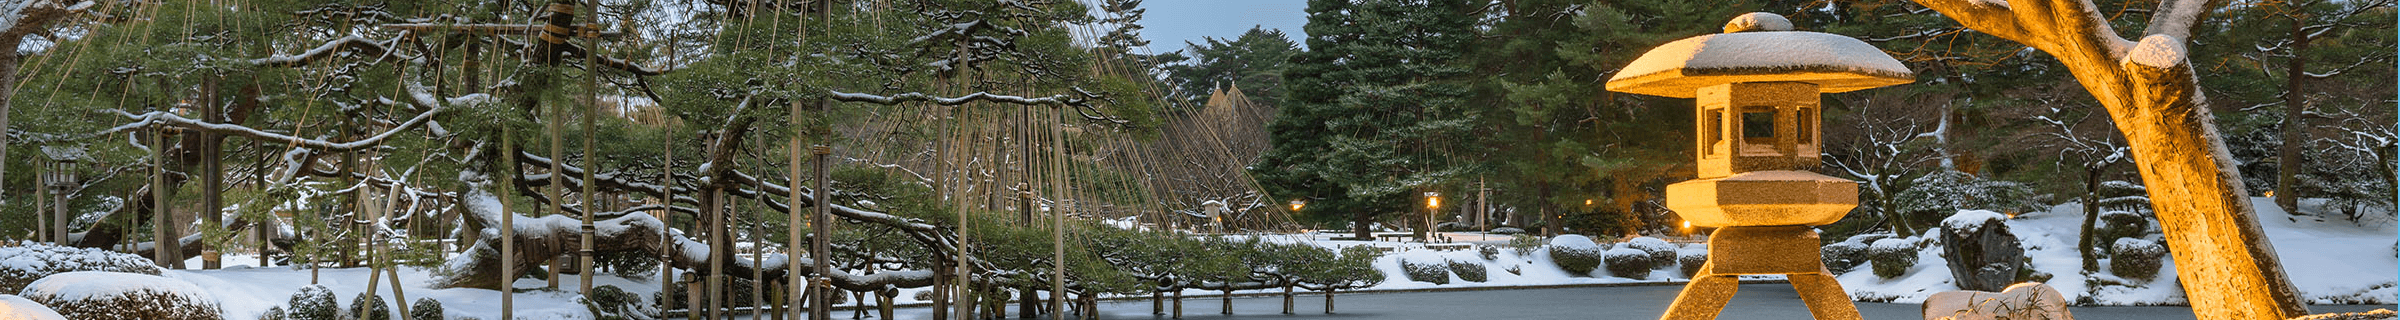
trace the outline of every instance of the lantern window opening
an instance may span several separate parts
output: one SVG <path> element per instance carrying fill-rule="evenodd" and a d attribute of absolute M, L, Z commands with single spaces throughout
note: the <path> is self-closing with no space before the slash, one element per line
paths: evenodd
<path fill-rule="evenodd" d="M 1760 144 L 1773 143 L 1772 139 L 1754 140 L 1752 138 L 1776 138 L 1775 117 L 1776 111 L 1771 107 L 1746 107 L 1742 111 L 1739 121 L 1741 136 L 1745 143 Z"/>
<path fill-rule="evenodd" d="M 1703 156 L 1711 158 L 1722 156 L 1718 148 L 1725 143 L 1723 128 L 1725 108 L 1710 108 L 1704 112 L 1705 120 L 1701 126 L 1703 132 L 1703 143 L 1699 148 Z"/>

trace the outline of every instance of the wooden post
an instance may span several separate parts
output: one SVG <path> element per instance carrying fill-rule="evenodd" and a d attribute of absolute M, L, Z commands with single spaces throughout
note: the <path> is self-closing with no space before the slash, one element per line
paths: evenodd
<path fill-rule="evenodd" d="M 174 247 L 177 242 L 174 235 L 175 225 L 171 208 L 169 204 L 173 188 L 168 185 L 166 174 L 167 169 L 166 158 L 166 127 L 152 128 L 151 148 L 153 152 L 152 185 L 154 224 L 154 262 L 159 266 L 171 269 L 182 269 L 181 260 L 176 254 L 181 252 Z"/>
<path fill-rule="evenodd" d="M 46 204 L 49 197 L 49 187 L 47 182 L 49 174 L 47 167 L 51 166 L 46 163 L 35 166 L 35 178 L 34 185 L 36 202 L 33 212 L 36 218 L 34 241 L 51 240 L 55 237 L 48 236 L 56 232 L 51 227 L 49 211 Z M 57 241 L 53 244 L 64 246 L 64 241 Z"/>
<path fill-rule="evenodd" d="M 201 221 L 209 228 L 224 228 L 222 195 L 223 191 L 222 145 L 222 136 L 211 131 L 202 130 L 197 132 L 198 150 L 200 154 L 201 167 L 200 180 L 201 202 L 198 214 Z M 201 105 L 197 112 L 202 113 L 202 121 L 210 123 L 224 123 L 217 95 L 217 78 L 213 74 L 203 78 Z M 209 243 L 205 237 L 199 242 L 203 249 L 203 269 L 217 269 L 222 267 L 221 256 L 222 248 L 217 248 Z"/>
<path fill-rule="evenodd" d="M 831 148 L 823 145 L 818 145 L 811 148 L 815 161 L 815 185 L 812 189 L 812 206 L 815 210 L 814 232 L 817 238 L 812 244 L 811 252 L 814 262 L 813 268 L 818 275 L 818 282 L 808 283 L 813 290 L 820 293 L 817 300 L 821 303 L 813 304 L 811 310 L 814 318 L 818 320 L 830 320 L 828 312 L 830 305 L 830 284 L 828 275 L 833 272 L 828 258 L 830 249 L 829 245 L 831 221 L 828 186 L 830 178 L 826 168 Z"/>
<path fill-rule="evenodd" d="M 597 57 L 601 49 L 597 44 L 598 30 L 596 22 L 580 31 L 579 35 L 585 39 L 584 53 L 587 76 L 583 86 L 587 94 L 585 113 L 582 123 L 583 149 L 585 160 L 581 186 L 581 202 L 585 212 L 581 218 L 579 260 L 579 292 L 588 296 L 593 288 L 595 256 L 595 226 L 593 220 L 598 210 L 596 192 L 595 174 L 602 158 L 595 153 L 596 135 L 596 119 L 600 116 L 596 83 L 600 69 Z M 596 20 L 600 17 L 597 11 L 599 5 L 598 0 L 587 0 L 585 15 Z M 566 159 L 553 157 L 553 164 L 563 163 Z M 561 173 L 553 173 L 554 178 Z"/>
<path fill-rule="evenodd" d="M 492 181 L 496 196 L 501 204 L 499 215 L 501 216 L 500 237 L 494 240 L 501 243 L 502 274 L 497 289 L 501 294 L 502 307 L 500 319 L 513 319 L 513 283 L 518 277 L 514 240 L 512 198 L 514 182 L 519 175 L 515 159 L 516 151 L 513 140 L 513 126 L 502 126 L 501 143 L 503 164 L 499 171 L 492 175 Z"/>

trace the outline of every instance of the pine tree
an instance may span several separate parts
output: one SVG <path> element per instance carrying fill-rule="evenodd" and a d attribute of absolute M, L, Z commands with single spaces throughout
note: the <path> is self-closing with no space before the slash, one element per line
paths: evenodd
<path fill-rule="evenodd" d="M 1368 225 L 1381 215 L 1417 210 L 1415 193 L 1460 177 L 1474 161 L 1462 160 L 1455 151 L 1465 149 L 1481 109 L 1468 105 L 1467 69 L 1460 59 L 1472 43 L 1476 5 L 1469 1 L 1445 0 L 1411 1 L 1385 0 L 1366 1 L 1314 0 L 1309 4 L 1308 51 L 1295 55 L 1285 72 L 1287 84 L 1283 112 L 1270 126 L 1273 146 L 1252 169 L 1271 195 L 1309 198 L 1312 206 L 1326 206 L 1322 212 L 1349 213 L 1355 234 L 1365 237 Z"/>

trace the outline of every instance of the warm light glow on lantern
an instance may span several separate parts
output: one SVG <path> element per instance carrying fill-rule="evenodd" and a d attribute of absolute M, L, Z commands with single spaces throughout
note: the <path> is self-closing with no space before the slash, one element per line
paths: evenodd
<path fill-rule="evenodd" d="M 1300 211 L 1306 204 L 1306 202 L 1302 200 L 1291 200 L 1290 203 L 1290 207 L 1292 211 Z"/>
<path fill-rule="evenodd" d="M 1428 195 L 1426 205 L 1429 208 L 1438 208 L 1440 205 L 1440 199 L 1438 195 Z"/>

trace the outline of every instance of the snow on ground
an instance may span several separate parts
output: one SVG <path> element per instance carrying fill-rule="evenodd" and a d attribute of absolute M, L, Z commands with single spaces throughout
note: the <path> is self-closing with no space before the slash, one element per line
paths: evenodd
<path fill-rule="evenodd" d="M 1641 279 L 1613 276 L 1604 267 L 1587 274 L 1571 274 L 1553 265 L 1547 250 L 1532 250 L 1522 256 L 1507 246 L 1509 236 L 1474 233 L 1445 233 L 1451 240 L 1498 249 L 1492 259 L 1484 259 L 1476 249 L 1437 251 L 1415 242 L 1333 240 L 1340 232 L 1266 235 L 1225 235 L 1231 238 L 1254 238 L 1276 243 L 1304 243 L 1338 250 L 1350 246 L 1382 246 L 1392 250 L 1373 263 L 1387 278 L 1368 290 L 1650 283 L 1671 284 L 1685 282 L 1674 261 L 1659 262 L 1659 267 Z M 2255 206 L 2295 285 L 2314 303 L 2394 303 L 2396 278 L 2400 278 L 2400 258 L 2395 258 L 2394 226 L 2386 224 L 2361 228 L 2346 221 L 2286 215 L 2265 198 L 2255 198 Z M 2023 244 L 2033 271 L 2053 275 L 2047 283 L 2072 299 L 2089 299 L 2103 305 L 2185 304 L 2181 289 L 2173 279 L 2174 264 L 2167 260 L 2157 280 L 2121 279 L 2105 270 L 2084 276 L 2074 246 L 2081 222 L 2081 207 L 2075 203 L 2010 218 L 2007 223 Z M 204 289 L 220 303 L 227 319 L 254 319 L 267 308 L 286 304 L 291 294 L 311 283 L 311 270 L 286 267 L 255 267 L 255 257 L 231 252 L 225 256 L 226 270 L 168 270 L 163 277 L 183 280 Z M 1917 303 L 1933 293 L 1957 290 L 1941 257 L 1943 247 L 1923 236 L 1902 240 L 1921 245 L 1917 264 L 1901 277 L 1886 280 L 1873 275 L 1871 262 L 1836 277 L 1857 300 Z M 481 289 L 428 289 L 433 276 L 426 269 L 402 268 L 401 277 L 409 302 L 424 298 L 439 299 L 450 317 L 496 317 L 499 307 L 499 291 Z M 562 277 L 558 289 L 546 289 L 544 280 L 523 278 L 513 285 L 521 291 L 514 297 L 520 318 L 591 319 L 587 311 L 575 301 L 576 277 Z M 1478 261 L 1487 265 L 1487 282 L 1468 282 L 1453 275 L 1448 285 L 1407 280 L 1398 261 L 1411 255 L 1429 261 Z M 345 304 L 367 287 L 367 268 L 320 269 L 315 282 L 327 286 Z M 647 298 L 659 289 L 655 279 L 629 279 L 603 273 L 595 277 L 599 285 L 612 285 Z M 1700 239 L 1678 239 L 1669 243 L 1679 251 L 1706 250 Z M 903 304 L 921 303 L 916 297 L 925 288 L 902 289 L 895 302 Z M 1216 294 L 1220 292 L 1194 289 L 1185 291 L 1186 297 Z M 380 297 L 392 303 L 388 283 L 383 283 Z M 1744 280 L 1776 280 L 1781 276 L 1743 276 Z M 2304 201 L 2304 208 L 2312 209 L 2322 201 Z M 1268 292 L 1274 290 L 1251 290 L 1236 293 Z M 199 266 L 197 257 L 186 265 Z"/>
<path fill-rule="evenodd" d="M 2309 302 L 2320 304 L 2359 303 L 2386 304 L 2395 302 L 2395 282 L 2400 279 L 2400 258 L 2395 258 L 2394 226 L 2387 223 L 2361 226 L 2343 220 L 2289 215 L 2274 205 L 2271 198 L 2252 198 L 2261 223 L 2294 285 Z M 2007 221 L 2012 232 L 2020 238 L 2032 270 L 2053 276 L 2046 282 L 2071 300 L 2087 300 L 2102 305 L 2178 305 L 2187 303 L 2181 288 L 2174 278 L 2175 266 L 2170 256 L 2155 279 L 2123 279 L 2106 270 L 2107 260 L 2102 258 L 2100 271 L 2087 275 L 2082 273 L 2080 256 L 2076 248 L 2082 221 L 2082 206 L 2070 202 L 2043 212 L 2026 213 Z M 1904 276 L 1885 280 L 1871 273 L 1871 262 L 1836 277 L 1856 300 L 1919 303 L 1933 293 L 1957 290 L 1941 257 L 1943 248 L 1937 243 L 1923 242 L 1923 236 L 1911 239 L 1928 245 L 1919 252 L 1918 263 Z M 2303 212 L 2312 212 L 2322 201 L 2303 201 Z M 2155 233 L 2147 238 L 2159 240 Z"/>

